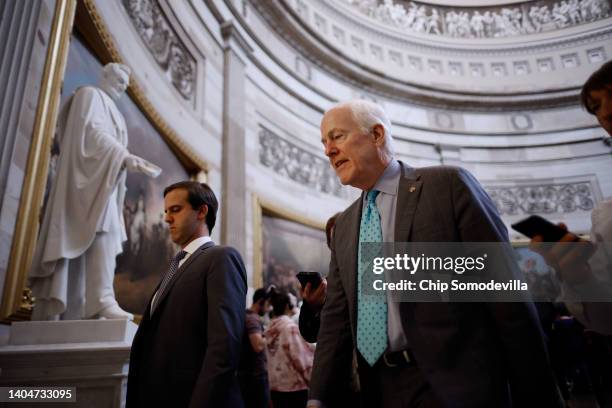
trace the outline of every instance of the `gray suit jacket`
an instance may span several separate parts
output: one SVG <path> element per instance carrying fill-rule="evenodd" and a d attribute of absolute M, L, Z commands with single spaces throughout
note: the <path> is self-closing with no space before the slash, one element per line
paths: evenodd
<path fill-rule="evenodd" d="M 399 306 L 402 326 L 418 364 L 439 399 L 448 407 L 552 407 L 563 406 L 549 364 L 544 338 L 532 303 L 412 303 L 404 302 Z M 399 184 L 395 230 L 395 242 L 507 242 L 507 232 L 491 200 L 471 174 L 463 169 L 443 166 L 415 169 L 402 164 L 402 175 Z M 322 313 L 309 398 L 327 402 L 349 372 L 356 337 L 357 307 L 357 255 L 362 202 L 360 197 L 337 218 L 328 279 L 328 296 Z M 363 390 L 369 384 L 361 384 Z"/>
<path fill-rule="evenodd" d="M 150 314 L 150 300 L 131 348 L 126 407 L 242 407 L 243 403 L 235 374 L 238 366 L 244 328 L 244 314 L 247 285 L 244 265 L 239 253 L 231 247 L 215 246 L 211 241 L 200 247 L 183 263 L 160 299 L 154 313 Z"/>

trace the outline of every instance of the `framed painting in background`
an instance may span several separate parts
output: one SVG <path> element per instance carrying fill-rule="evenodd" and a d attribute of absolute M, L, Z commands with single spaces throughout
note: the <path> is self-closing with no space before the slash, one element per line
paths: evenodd
<path fill-rule="evenodd" d="M 294 221 L 278 217 L 263 211 L 262 218 L 262 238 L 263 264 L 262 273 L 264 286 L 274 285 L 279 288 L 291 291 L 298 295 L 301 287 L 295 275 L 300 271 L 319 271 L 324 277 L 328 273 L 330 258 L 330 252 L 327 246 L 325 234 L 323 230 Z"/>
<path fill-rule="evenodd" d="M 146 159 L 162 168 L 162 173 L 158 178 L 153 179 L 139 173 L 128 172 L 124 212 L 128 239 L 123 246 L 123 253 L 117 257 L 117 265 L 114 285 L 117 299 L 121 307 L 130 312 L 139 314 L 143 312 L 155 287 L 176 250 L 168 235 L 163 219 L 163 189 L 174 182 L 190 179 L 190 174 L 179 160 L 159 133 L 126 92 L 117 102 L 118 107 L 125 118 L 128 129 L 128 148 L 130 152 Z M 61 98 L 61 108 L 77 88 L 86 85 L 96 85 L 101 74 L 102 64 L 78 35 L 72 37 Z M 55 158 L 60 153 L 55 149 L 52 157 L 47 191 L 53 179 Z"/>

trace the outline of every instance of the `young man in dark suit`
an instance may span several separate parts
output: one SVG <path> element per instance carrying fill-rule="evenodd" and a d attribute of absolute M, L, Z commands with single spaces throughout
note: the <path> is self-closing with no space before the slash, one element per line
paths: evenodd
<path fill-rule="evenodd" d="M 164 190 L 165 218 L 172 240 L 182 248 L 175 257 L 149 303 L 134 339 L 131 352 L 126 407 L 242 407 L 243 403 L 236 376 L 244 327 L 245 298 L 247 289 L 245 268 L 239 252 L 230 247 L 216 246 L 209 237 L 215 223 L 218 204 L 213 191 L 204 183 L 185 181 L 171 185 Z"/>
<path fill-rule="evenodd" d="M 310 391 L 308 408 L 324 406 L 350 371 L 352 352 L 356 348 L 362 396 L 366 407 L 468 407 L 472 408 L 541 407 L 561 407 L 562 402 L 550 368 L 542 332 L 532 304 L 528 302 L 504 303 L 451 303 L 369 302 L 360 294 L 358 272 L 361 242 L 508 242 L 507 233 L 492 202 L 474 177 L 463 169 L 443 166 L 416 169 L 394 159 L 390 122 L 380 106 L 366 101 L 353 101 L 336 106 L 325 113 L 321 125 L 322 142 L 327 156 L 342 184 L 360 188 L 364 193 L 337 218 L 331 246 L 332 251 L 326 301 L 322 311 Z"/>

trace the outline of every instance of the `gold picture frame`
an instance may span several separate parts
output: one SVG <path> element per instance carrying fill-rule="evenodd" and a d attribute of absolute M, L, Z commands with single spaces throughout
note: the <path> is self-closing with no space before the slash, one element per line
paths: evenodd
<path fill-rule="evenodd" d="M 253 216 L 252 215 L 253 224 L 253 273 L 252 284 L 254 288 L 262 288 L 264 283 L 263 274 L 263 216 L 266 215 L 276 217 L 284 220 L 291 221 L 309 227 L 320 230 L 324 232 L 326 222 L 312 218 L 307 217 L 279 206 L 261 197 L 253 192 L 252 197 L 253 208 L 252 206 Z"/>
<path fill-rule="evenodd" d="M 31 312 L 31 299 L 25 287 L 26 280 L 35 247 L 38 228 L 38 215 L 43 197 L 49 162 L 51 146 L 59 108 L 59 97 L 67 59 L 71 32 L 76 8 L 76 0 L 56 0 L 54 12 L 36 112 L 28 158 L 15 228 L 0 308 L 1 321 L 22 320 Z"/>

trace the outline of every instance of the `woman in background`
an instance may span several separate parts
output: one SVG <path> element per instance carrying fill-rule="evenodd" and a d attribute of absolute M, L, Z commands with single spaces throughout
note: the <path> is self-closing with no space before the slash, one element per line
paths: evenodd
<path fill-rule="evenodd" d="M 314 354 L 314 345 L 307 342 L 301 337 L 298 326 L 291 318 L 294 313 L 295 305 L 288 293 L 283 291 L 272 294 L 271 301 L 275 317 L 271 321 L 269 326 L 265 333 L 269 380 L 272 400 L 274 408 L 287 408 L 306 407 L 309 386 Z"/>

